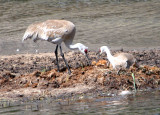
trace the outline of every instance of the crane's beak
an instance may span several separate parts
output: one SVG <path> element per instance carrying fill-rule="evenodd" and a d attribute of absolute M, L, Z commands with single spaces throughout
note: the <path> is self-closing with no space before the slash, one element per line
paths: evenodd
<path fill-rule="evenodd" d="M 100 58 L 100 55 L 102 54 L 98 53 L 97 60 L 101 59 Z"/>
<path fill-rule="evenodd" d="M 99 60 L 101 55 L 102 54 L 100 50 L 99 50 L 97 54 L 98 56 L 97 55 L 97 60 Z"/>
<path fill-rule="evenodd" d="M 89 65 L 91 65 L 91 61 L 87 53 L 85 53 L 86 58 L 88 59 Z"/>

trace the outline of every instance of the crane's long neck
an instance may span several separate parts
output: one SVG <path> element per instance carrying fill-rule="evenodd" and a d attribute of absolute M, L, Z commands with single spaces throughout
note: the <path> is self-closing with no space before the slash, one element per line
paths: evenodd
<path fill-rule="evenodd" d="M 87 55 L 86 52 L 83 52 L 89 48 L 80 43 L 75 43 L 77 44 L 66 44 L 67 47 L 72 50 L 77 49 L 82 53 L 85 55 Z"/>
<path fill-rule="evenodd" d="M 115 67 L 114 60 L 114 55 L 113 57 L 109 49 L 107 49 L 109 48 L 105 49 L 105 51 L 107 55 L 108 60 L 109 60 L 113 67 L 114 68 Z"/>
<path fill-rule="evenodd" d="M 72 44 L 67 46 L 69 47 L 69 48 L 73 50 L 76 49 L 78 49 L 78 44 Z"/>
<path fill-rule="evenodd" d="M 70 49 L 73 50 L 74 49 L 78 49 L 78 44 L 72 44 L 75 34 L 76 30 L 75 26 L 72 31 L 71 29 L 71 33 L 68 35 L 67 35 L 65 40 L 64 41 L 65 45 Z"/>
<path fill-rule="evenodd" d="M 78 44 L 79 43 L 73 44 L 71 44 L 72 42 L 68 44 L 65 44 L 68 48 L 72 50 L 77 49 L 79 49 Z"/>

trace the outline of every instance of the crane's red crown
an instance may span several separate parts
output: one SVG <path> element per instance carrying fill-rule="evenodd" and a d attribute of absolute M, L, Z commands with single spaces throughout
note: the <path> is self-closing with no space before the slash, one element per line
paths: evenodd
<path fill-rule="evenodd" d="M 84 51 L 87 55 L 88 50 L 86 49 Z"/>

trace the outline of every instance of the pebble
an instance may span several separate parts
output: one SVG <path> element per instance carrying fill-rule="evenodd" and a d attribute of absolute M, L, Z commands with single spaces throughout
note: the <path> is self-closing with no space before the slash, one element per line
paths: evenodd
<path fill-rule="evenodd" d="M 118 94 L 121 95 L 122 95 L 122 96 L 131 94 L 131 91 L 125 90 L 126 91 L 122 91 Z"/>

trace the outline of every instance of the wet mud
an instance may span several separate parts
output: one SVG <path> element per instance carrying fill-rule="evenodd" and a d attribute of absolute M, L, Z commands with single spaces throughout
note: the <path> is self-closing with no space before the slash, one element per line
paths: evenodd
<path fill-rule="evenodd" d="M 137 64 L 133 65 L 130 69 L 122 69 L 117 75 L 117 71 L 113 70 L 112 67 L 107 65 L 106 55 L 104 54 L 98 58 L 98 52 L 90 51 L 89 54 L 92 63 L 91 66 L 85 56 L 78 52 L 65 52 L 66 61 L 67 60 L 72 72 L 71 75 L 68 75 L 68 71 L 63 60 L 59 55 L 60 72 L 57 72 L 56 65 L 55 56 L 53 53 L 33 54 L 23 54 L 8 56 L 1 56 L 0 60 L 0 98 L 19 98 L 30 97 L 34 98 L 49 97 L 57 97 L 71 95 L 81 94 L 90 92 L 94 93 L 98 91 L 106 92 L 115 91 L 113 92 L 125 90 L 134 91 L 136 86 L 136 90 L 142 90 L 155 89 L 160 87 L 160 50 L 156 49 L 151 50 L 137 51 L 136 50 L 132 51 L 122 51 L 124 52 L 128 52 L 134 55 L 137 60 Z M 135 78 L 135 88 L 134 86 L 134 82 L 131 74 L 134 74 Z M 122 52 L 120 51 L 112 51 L 113 53 L 118 52 Z"/>

